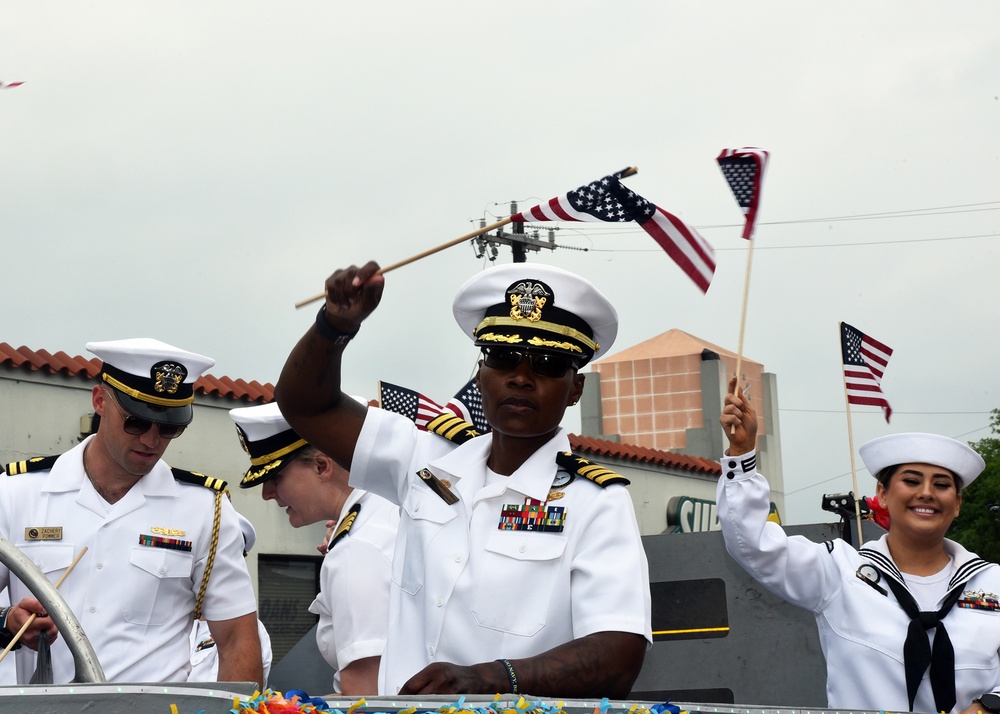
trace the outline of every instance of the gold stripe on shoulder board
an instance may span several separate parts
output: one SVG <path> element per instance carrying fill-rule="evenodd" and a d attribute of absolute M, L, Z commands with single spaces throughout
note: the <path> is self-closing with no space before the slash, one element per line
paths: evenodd
<path fill-rule="evenodd" d="M 7 464 L 4 469 L 8 475 L 18 475 L 26 473 L 49 470 L 53 465 L 60 455 L 53 455 L 51 456 L 37 456 L 28 459 Z"/>
<path fill-rule="evenodd" d="M 568 471 L 584 477 L 602 487 L 606 487 L 610 485 L 619 484 L 627 486 L 631 483 L 627 478 L 603 466 L 594 463 L 584 458 L 568 452 L 560 452 L 556 457 L 557 464 Z"/>
<path fill-rule="evenodd" d="M 427 425 L 427 430 L 437 434 L 455 443 L 460 444 L 480 435 L 472 424 L 452 414 L 444 413 L 429 421 Z"/>

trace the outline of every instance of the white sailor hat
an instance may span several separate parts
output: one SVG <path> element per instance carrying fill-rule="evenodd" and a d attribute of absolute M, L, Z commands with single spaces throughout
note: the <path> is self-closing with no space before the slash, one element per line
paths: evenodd
<path fill-rule="evenodd" d="M 874 476 L 887 467 L 910 463 L 924 463 L 947 469 L 960 477 L 964 488 L 970 485 L 986 467 L 982 457 L 965 443 L 940 435 L 928 433 L 899 433 L 879 437 L 868 442 L 859 448 L 860 454 L 869 472 Z"/>
<path fill-rule="evenodd" d="M 256 533 L 252 524 L 244 515 L 237 513 L 240 526 L 244 539 L 244 555 L 250 552 L 255 544 L 256 540 Z"/>
<path fill-rule="evenodd" d="M 151 338 L 130 339 L 87 343 L 86 349 L 101 359 L 103 364 L 100 376 L 103 382 L 117 391 L 117 400 L 126 411 L 141 419 L 158 423 L 186 425 L 193 419 L 194 383 L 204 372 L 215 364 L 215 359 L 180 349 Z"/>
<path fill-rule="evenodd" d="M 233 409 L 228 412 L 236 425 L 241 444 L 250 457 L 251 465 L 240 482 L 240 488 L 250 488 L 256 486 L 273 477 L 294 457 L 295 453 L 309 445 L 290 426 L 282 415 L 276 402 L 262 405 Z"/>
<path fill-rule="evenodd" d="M 614 342 L 618 328 L 618 315 L 609 300 L 588 281 L 577 275 L 557 267 L 525 263 L 516 263 L 487 269 L 474 276 L 460 288 L 453 305 L 454 316 L 464 333 L 472 337 L 477 346 L 508 346 L 515 349 L 545 351 L 574 357 L 580 366 L 606 353 Z"/>

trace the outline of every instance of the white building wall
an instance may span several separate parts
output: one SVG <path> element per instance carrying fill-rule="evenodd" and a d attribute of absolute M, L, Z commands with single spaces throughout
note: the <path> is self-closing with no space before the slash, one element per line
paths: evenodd
<path fill-rule="evenodd" d="M 228 482 L 234 507 L 254 524 L 258 542 L 249 556 L 248 564 L 257 594 L 257 554 L 319 556 L 315 549 L 326 531 L 323 522 L 295 530 L 290 527 L 283 509 L 272 502 L 262 501 L 260 487 L 245 490 L 238 488 L 239 480 L 250 463 L 238 440 L 234 424 L 228 414 L 228 409 L 248 405 L 244 401 L 199 395 L 194 404 L 194 420 L 182 436 L 174 440 L 165 451 L 164 460 L 170 465 L 224 479 Z M 82 441 L 81 418 L 92 416 L 91 391 L 96 382 L 85 378 L 29 372 L 22 369 L 0 369 L 0 464 L 68 451 Z"/>

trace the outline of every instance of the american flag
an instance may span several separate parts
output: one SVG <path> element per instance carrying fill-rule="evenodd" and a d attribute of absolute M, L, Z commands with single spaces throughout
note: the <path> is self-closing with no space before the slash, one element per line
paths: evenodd
<path fill-rule="evenodd" d="M 742 237 L 749 240 L 752 236 L 759 204 L 762 183 L 769 155 L 767 151 L 757 148 L 745 147 L 740 149 L 724 149 L 717 158 L 721 170 L 746 218 Z"/>
<path fill-rule="evenodd" d="M 880 384 L 885 368 L 892 353 L 892 349 L 868 336 L 847 323 L 841 322 L 842 350 L 845 386 L 849 404 L 876 406 L 882 407 L 888 424 L 891 413 L 891 408 L 882 391 Z"/>
<path fill-rule="evenodd" d="M 470 380 L 445 406 L 446 409 L 472 424 L 481 435 L 490 432 L 491 428 L 486 419 L 482 407 L 482 400 L 481 395 L 475 384 L 474 380 Z"/>
<path fill-rule="evenodd" d="M 621 184 L 623 170 L 559 196 L 512 217 L 512 222 L 553 221 L 607 222 L 635 222 L 652 237 L 696 284 L 703 292 L 707 291 L 716 267 L 714 251 L 693 227 L 687 225 L 680 219 L 639 196 Z"/>
<path fill-rule="evenodd" d="M 424 395 L 410 389 L 382 381 L 379 384 L 380 404 L 381 408 L 403 415 L 410 419 L 421 429 L 426 430 L 427 423 L 442 413 L 443 407 Z"/>
<path fill-rule="evenodd" d="M 419 429 L 426 430 L 428 422 L 447 411 L 471 423 L 482 434 L 490 432 L 491 428 L 487 422 L 483 411 L 481 395 L 475 386 L 474 380 L 470 380 L 443 407 L 436 402 L 417 391 L 382 381 L 379 382 L 380 404 L 382 408 L 405 416 L 413 421 Z"/>

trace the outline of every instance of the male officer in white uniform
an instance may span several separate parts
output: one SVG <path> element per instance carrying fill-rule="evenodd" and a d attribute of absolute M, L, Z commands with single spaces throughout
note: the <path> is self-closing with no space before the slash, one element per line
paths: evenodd
<path fill-rule="evenodd" d="M 317 644 L 321 654 L 334 670 L 333 692 L 365 697 L 378 694 L 378 670 L 387 635 L 391 569 L 399 519 L 399 509 L 385 499 L 348 485 L 348 473 L 327 456 L 301 438 L 285 421 L 276 403 L 230 410 L 251 464 L 240 484 L 241 488 L 261 487 L 263 497 L 286 509 L 293 528 L 335 519 L 336 523 L 320 573 L 320 591 L 308 610 L 318 615 Z"/>
<path fill-rule="evenodd" d="M 351 470 L 351 483 L 401 504 L 400 534 L 394 561 L 389 635 L 380 673 L 382 694 L 529 692 L 534 695 L 625 698 L 637 676 L 651 638 L 648 569 L 625 478 L 570 454 L 568 436 L 559 425 L 566 408 L 580 400 L 584 381 L 577 369 L 609 348 L 617 331 L 617 314 L 605 297 L 583 278 L 550 266 L 517 264 L 488 269 L 465 283 L 452 308 L 461 328 L 484 351 L 475 380 L 493 433 L 478 438 L 471 424 L 444 414 L 420 432 L 408 418 L 376 409 L 363 410 L 340 391 L 340 368 L 342 351 L 380 301 L 384 282 L 375 263 L 336 272 L 327 281 L 327 299 L 313 326 L 290 354 L 275 390 L 284 415 L 297 431 Z"/>
<path fill-rule="evenodd" d="M 63 455 L 11 463 L 0 483 L 0 533 L 20 548 L 50 580 L 56 581 L 85 546 L 87 550 L 59 589 L 81 623 L 109 681 L 184 681 L 189 669 L 188 635 L 197 612 L 206 617 L 220 652 L 220 680 L 262 682 L 261 651 L 257 632 L 255 599 L 244 559 L 242 532 L 221 480 L 170 468 L 161 458 L 171 440 L 181 434 L 193 418 L 194 382 L 215 360 L 147 338 L 89 343 L 86 348 L 104 361 L 97 384 L 92 391 L 92 405 L 100 420 L 97 433 Z M 16 632 L 32 613 L 45 612 L 23 584 L 0 565 L 0 588 L 9 586 L 14 606 L 6 616 L 6 629 Z M 55 640 L 51 650 L 54 682 L 68 682 L 74 677 L 73 657 L 63 641 Z M 38 617 L 27 632 L 25 642 L 32 648 L 44 628 L 53 637 L 56 629 L 48 617 Z M 27 682 L 34 667 L 34 654 L 25 647 L 18 652 L 18 681 Z"/>

